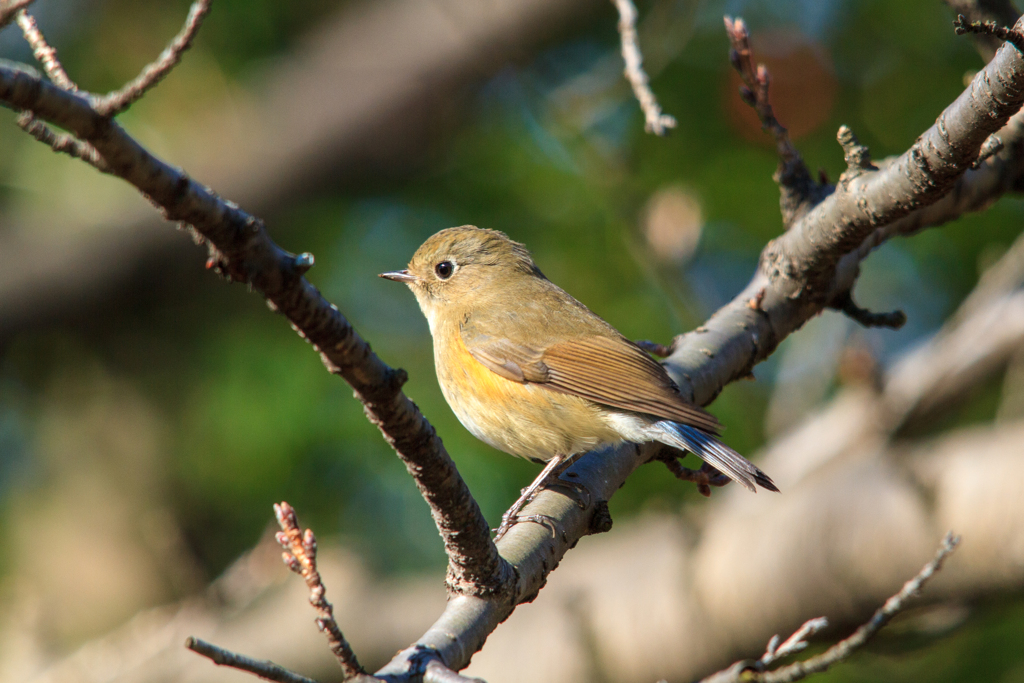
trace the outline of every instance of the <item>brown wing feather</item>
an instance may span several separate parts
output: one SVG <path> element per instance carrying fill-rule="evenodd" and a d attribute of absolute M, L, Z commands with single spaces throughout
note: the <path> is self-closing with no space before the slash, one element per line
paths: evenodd
<path fill-rule="evenodd" d="M 463 335 L 468 350 L 472 356 L 493 372 L 512 381 L 536 383 L 554 391 L 575 395 L 606 405 L 626 410 L 644 413 L 690 425 L 713 434 L 720 433 L 720 424 L 716 418 L 683 398 L 663 367 L 627 339 L 596 336 L 569 339 L 542 350 L 469 332 Z"/>
<path fill-rule="evenodd" d="M 541 355 L 550 375 L 549 386 L 610 406 L 653 415 L 697 427 L 712 434 L 720 433 L 720 424 L 715 417 L 684 399 L 664 368 L 638 347 L 625 339 L 596 336 L 568 340 L 551 346 Z"/>

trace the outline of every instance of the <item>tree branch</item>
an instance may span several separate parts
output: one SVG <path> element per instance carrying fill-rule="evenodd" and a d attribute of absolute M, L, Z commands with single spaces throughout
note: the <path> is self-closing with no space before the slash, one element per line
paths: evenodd
<path fill-rule="evenodd" d="M 842 179 L 833 192 L 782 235 L 769 243 L 762 254 L 758 272 L 743 291 L 702 326 L 702 330 L 677 337 L 672 355 L 664 363 L 699 405 L 712 400 L 726 384 L 750 373 L 754 365 L 768 357 L 786 336 L 842 294 L 850 291 L 858 273 L 858 263 L 876 246 L 892 236 L 951 220 L 954 207 L 962 208 L 961 197 L 948 198 L 965 176 L 987 137 L 1003 127 L 1024 101 L 1024 60 L 1015 48 L 1002 48 L 965 91 L 905 153 L 878 171 L 867 171 Z M 979 180 L 1001 166 L 997 158 L 1018 154 L 1005 150 L 985 163 L 972 180 Z M 948 202 L 933 216 L 928 209 L 946 196 Z"/>
<path fill-rule="evenodd" d="M 269 239 L 261 222 L 148 153 L 115 122 L 95 111 L 86 97 L 59 88 L 21 71 L 0 66 L 0 101 L 62 127 L 94 146 L 115 174 L 136 186 L 172 220 L 190 223 L 211 245 L 211 265 L 222 273 L 259 291 L 320 351 L 326 366 L 353 385 L 369 416 L 395 447 L 429 503 L 449 554 L 451 599 L 437 623 L 417 641 L 380 672 L 403 679 L 413 675 L 412 663 L 435 659 L 452 669 L 462 669 L 490 633 L 521 602 L 532 600 L 567 550 L 591 530 L 591 517 L 600 502 L 608 500 L 637 466 L 655 456 L 653 449 L 627 445 L 581 458 L 568 472 L 591 491 L 592 502 L 585 509 L 557 491 L 545 491 L 523 512 L 548 515 L 556 531 L 524 523 L 513 528 L 499 545 L 507 563 L 498 556 L 478 509 L 430 425 L 400 390 L 405 375 L 384 365 L 337 311 L 299 273 L 309 262 L 284 252 Z M 850 290 L 856 271 L 840 271 L 841 259 L 886 223 L 909 215 L 911 210 L 939 199 L 974 160 L 987 136 L 999 128 L 1024 100 L 1024 70 L 1017 52 L 1003 49 L 972 85 L 907 154 L 882 171 L 872 171 L 840 183 L 835 192 L 766 249 L 761 268 L 747 289 L 698 331 L 678 339 L 667 366 L 695 403 L 707 404 L 726 383 L 748 374 L 752 365 L 768 356 L 784 337 L 822 309 L 837 293 Z"/>
<path fill-rule="evenodd" d="M 876 313 L 860 307 L 854 301 L 850 292 L 847 291 L 837 296 L 831 305 L 865 327 L 883 327 L 893 329 L 900 329 L 906 322 L 908 316 L 901 310 L 882 313 Z"/>
<path fill-rule="evenodd" d="M 620 18 L 618 28 L 621 38 L 621 51 L 625 65 L 624 74 L 631 86 L 645 116 L 645 131 L 661 136 L 667 135 L 669 129 L 675 128 L 677 123 L 674 117 L 663 113 L 649 85 L 649 79 L 642 66 L 642 54 L 638 45 L 636 28 L 637 10 L 632 0 L 612 0 L 618 11 Z"/>
<path fill-rule="evenodd" d="M 1002 25 L 1013 25 L 1020 14 L 1013 6 L 1010 0 L 946 0 L 946 4 L 959 14 L 966 15 L 966 19 L 971 22 L 997 22 Z M 985 62 L 989 62 L 1003 41 L 990 34 L 975 33 L 972 37 Z"/>
<path fill-rule="evenodd" d="M 69 77 L 57 57 L 56 50 L 48 44 L 35 22 L 34 18 L 23 9 L 16 13 L 16 20 L 26 40 L 32 48 L 34 57 L 44 68 L 51 81 L 61 88 L 73 91 L 77 90 L 77 86 Z"/>
<path fill-rule="evenodd" d="M 65 133 L 56 133 L 48 126 L 34 117 L 31 112 L 23 111 L 16 119 L 17 125 L 38 141 L 50 146 L 55 152 L 63 153 L 75 158 L 81 159 L 101 172 L 110 173 L 109 167 L 95 148 L 91 145 Z"/>
<path fill-rule="evenodd" d="M 432 426 L 400 389 L 406 378 L 404 371 L 394 370 L 381 361 L 338 311 L 298 271 L 306 265 L 273 243 L 261 221 L 149 153 L 114 121 L 94 110 L 88 96 L 59 88 L 27 72 L 0 65 L 0 102 L 14 109 L 31 111 L 35 117 L 54 123 L 92 145 L 106 161 L 111 173 L 134 185 L 159 208 L 166 219 L 191 225 L 211 246 L 210 266 L 233 280 L 244 283 L 263 294 L 273 309 L 285 315 L 300 334 L 317 348 L 328 370 L 343 377 L 356 391 L 371 422 L 377 425 L 402 459 L 431 508 L 432 515 L 442 535 L 450 561 L 449 586 L 453 592 L 488 594 L 506 590 L 511 570 L 495 550 L 488 525 Z"/>
<path fill-rule="evenodd" d="M 784 228 L 788 228 L 811 207 L 831 191 L 831 187 L 814 182 L 799 152 L 792 142 L 787 130 L 776 118 L 769 99 L 770 74 L 763 64 L 754 65 L 748 30 L 742 18 L 733 19 L 726 15 L 724 22 L 730 44 L 729 61 L 745 83 L 740 89 L 740 98 L 755 110 L 764 127 L 775 139 L 779 165 L 773 177 L 780 187 L 780 206 Z"/>
<path fill-rule="evenodd" d="M 725 670 L 703 679 L 701 683 L 738 683 L 742 681 L 756 681 L 762 683 L 790 683 L 824 671 L 834 664 L 844 660 L 862 647 L 915 597 L 919 594 L 925 583 L 942 568 L 944 562 L 959 544 L 960 538 L 949 531 L 944 538 L 933 560 L 927 563 L 915 577 L 905 583 L 901 590 L 890 598 L 877 610 L 869 621 L 861 626 L 851 635 L 820 654 L 801 662 L 797 662 L 773 671 L 766 671 L 765 667 L 773 661 L 806 648 L 804 638 L 824 626 L 824 618 L 808 621 L 777 650 L 773 647 L 779 636 L 773 638 L 765 655 L 755 662 L 747 661 L 738 662 Z"/>
<path fill-rule="evenodd" d="M 125 110 L 164 78 L 180 61 L 184 53 L 190 46 L 210 9 L 211 0 L 196 0 L 191 6 L 184 25 L 181 30 L 155 61 L 147 65 L 136 78 L 118 90 L 93 99 L 93 108 L 100 114 L 106 116 L 115 116 Z"/>
<path fill-rule="evenodd" d="M 1007 28 L 994 21 L 976 21 L 970 22 L 963 14 L 959 14 L 953 21 L 954 29 L 957 35 L 964 35 L 969 33 L 993 36 L 1001 41 L 1005 41 L 1013 45 L 1019 50 L 1024 51 L 1024 35 L 1019 31 Z"/>
<path fill-rule="evenodd" d="M 274 505 L 275 515 L 282 530 L 275 537 L 284 550 L 283 559 L 288 568 L 302 577 L 310 590 L 310 602 L 319 615 L 316 621 L 318 627 L 328 640 L 329 647 L 342 669 L 345 681 L 366 673 L 340 629 L 334 617 L 332 604 L 326 599 L 326 589 L 322 582 L 316 563 L 317 544 L 312 529 L 307 529 L 304 533 L 300 530 L 295 510 L 286 502 Z"/>
<path fill-rule="evenodd" d="M 830 296 L 829 288 L 835 266 L 841 258 L 864 242 L 878 226 L 893 222 L 942 198 L 973 163 L 987 138 L 1004 126 L 1024 101 L 1024 61 L 1016 49 L 1004 47 L 974 79 L 961 96 L 942 112 L 934 125 L 922 134 L 909 150 L 880 171 L 861 170 L 857 173 L 844 174 L 834 192 L 797 223 L 792 230 L 771 243 L 762 256 L 761 270 L 780 290 L 768 292 L 772 299 L 777 295 L 799 299 L 805 305 L 813 305 L 821 298 Z"/>
<path fill-rule="evenodd" d="M 226 666 L 251 673 L 261 678 L 279 683 L 318 683 L 315 680 L 295 673 L 268 660 L 259 660 L 247 657 L 224 649 L 202 640 L 194 637 L 188 637 L 184 645 L 189 649 L 208 658 L 219 666 Z"/>

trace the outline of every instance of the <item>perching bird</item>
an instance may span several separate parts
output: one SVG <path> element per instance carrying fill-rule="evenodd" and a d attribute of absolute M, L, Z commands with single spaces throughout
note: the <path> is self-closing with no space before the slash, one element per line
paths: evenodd
<path fill-rule="evenodd" d="M 385 273 L 380 276 L 408 284 L 428 321 L 433 340 L 436 371 L 443 394 L 462 424 L 481 441 L 510 454 L 549 464 L 504 517 L 499 538 L 515 520 L 518 510 L 576 455 L 613 443 L 657 441 L 692 453 L 753 492 L 756 485 L 778 492 L 772 480 L 754 465 L 716 438 L 721 426 L 715 417 L 684 399 L 664 368 L 630 340 L 547 278 L 538 269 L 525 247 L 497 231 L 465 226 L 442 230 L 431 237 L 414 253 L 407 270 Z"/>

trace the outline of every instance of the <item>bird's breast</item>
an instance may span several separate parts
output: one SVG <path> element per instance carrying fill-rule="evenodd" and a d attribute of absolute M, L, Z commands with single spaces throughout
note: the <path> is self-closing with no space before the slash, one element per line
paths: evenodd
<path fill-rule="evenodd" d="M 440 386 L 447 401 L 462 424 L 476 437 L 499 450 L 534 460 L 546 461 L 556 456 L 574 454 L 621 441 L 622 437 L 607 420 L 604 408 L 584 398 L 550 390 L 540 384 L 516 382 L 497 375 L 470 355 L 457 328 L 453 330 L 437 329 L 434 338 L 435 365 Z"/>

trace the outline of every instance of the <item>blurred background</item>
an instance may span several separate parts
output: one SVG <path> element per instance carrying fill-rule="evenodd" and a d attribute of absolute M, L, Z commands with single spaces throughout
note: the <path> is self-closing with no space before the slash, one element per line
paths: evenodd
<path fill-rule="evenodd" d="M 952 11 L 937 0 L 727 0 L 646 0 L 638 3 L 640 43 L 655 94 L 679 125 L 668 138 L 651 137 L 622 72 L 615 8 L 601 0 L 455 1 L 217 0 L 191 51 L 167 79 L 119 119 L 150 150 L 263 218 L 279 245 L 317 257 L 309 277 L 388 363 L 410 373 L 406 391 L 433 423 L 492 524 L 538 469 L 477 442 L 456 420 L 436 386 L 428 328 L 407 288 L 377 278 L 377 272 L 402 268 L 421 241 L 441 228 L 469 223 L 500 230 L 527 244 L 544 273 L 632 338 L 664 342 L 694 327 L 739 291 L 752 274 L 761 248 L 781 230 L 773 144 L 737 94 L 721 15 L 742 15 L 752 28 L 755 57 L 772 71 L 771 101 L 809 164 L 835 180 L 844 167 L 835 129 L 848 124 L 877 159 L 904 151 L 983 65 L 971 41 L 952 34 Z M 260 298 L 203 270 L 204 251 L 167 223 L 131 187 L 36 144 L 1 110 L 0 138 L 0 679 L 93 680 L 65 663 L 87 651 L 97 680 L 168 680 L 175 664 L 154 655 L 99 674 L 101 655 L 123 645 L 127 623 L 152 635 L 186 613 L 212 621 L 261 609 L 294 610 L 305 644 L 279 656 L 326 680 L 335 677 L 299 590 L 278 603 L 266 597 L 268 586 L 290 585 L 266 540 L 274 502 L 288 500 L 330 548 L 340 567 L 328 593 L 336 602 L 374 597 L 381 622 L 389 599 L 406 622 L 354 625 L 339 606 L 341 628 L 381 630 L 380 659 L 410 640 L 443 605 L 443 551 L 427 510 L 405 470 L 341 382 Z M 863 264 L 857 302 L 874 310 L 905 309 L 910 322 L 900 331 L 865 330 L 833 311 L 813 319 L 755 371 L 756 381 L 730 385 L 709 409 L 724 422 L 729 445 L 749 455 L 792 431 L 850 382 L 850 360 L 884 369 L 930 338 L 1021 232 L 1022 202 L 1007 196 L 982 213 L 883 246 Z M 893 638 L 818 680 L 960 680 L 982 669 L 990 681 L 1024 681 L 1024 617 L 1017 583 L 946 621 L 960 627 L 943 638 Z M 75 81 L 94 93 L 118 87 L 158 54 L 183 21 L 189 3 L 128 0 L 37 0 L 32 11 Z M 610 503 L 618 535 L 645 520 L 701 518 L 709 504 L 659 466 L 642 467 Z M 985 424 L 1022 404 L 1020 358 L 988 377 L 915 439 Z M 275 637 L 272 622 L 255 620 L 220 643 L 263 658 Z M 0 58 L 32 61 L 16 26 L 0 32 Z M 759 652 L 726 634 L 707 666 Z M 191 680 L 242 680 L 204 663 Z M 711 669 L 668 673 L 698 677 Z"/>

